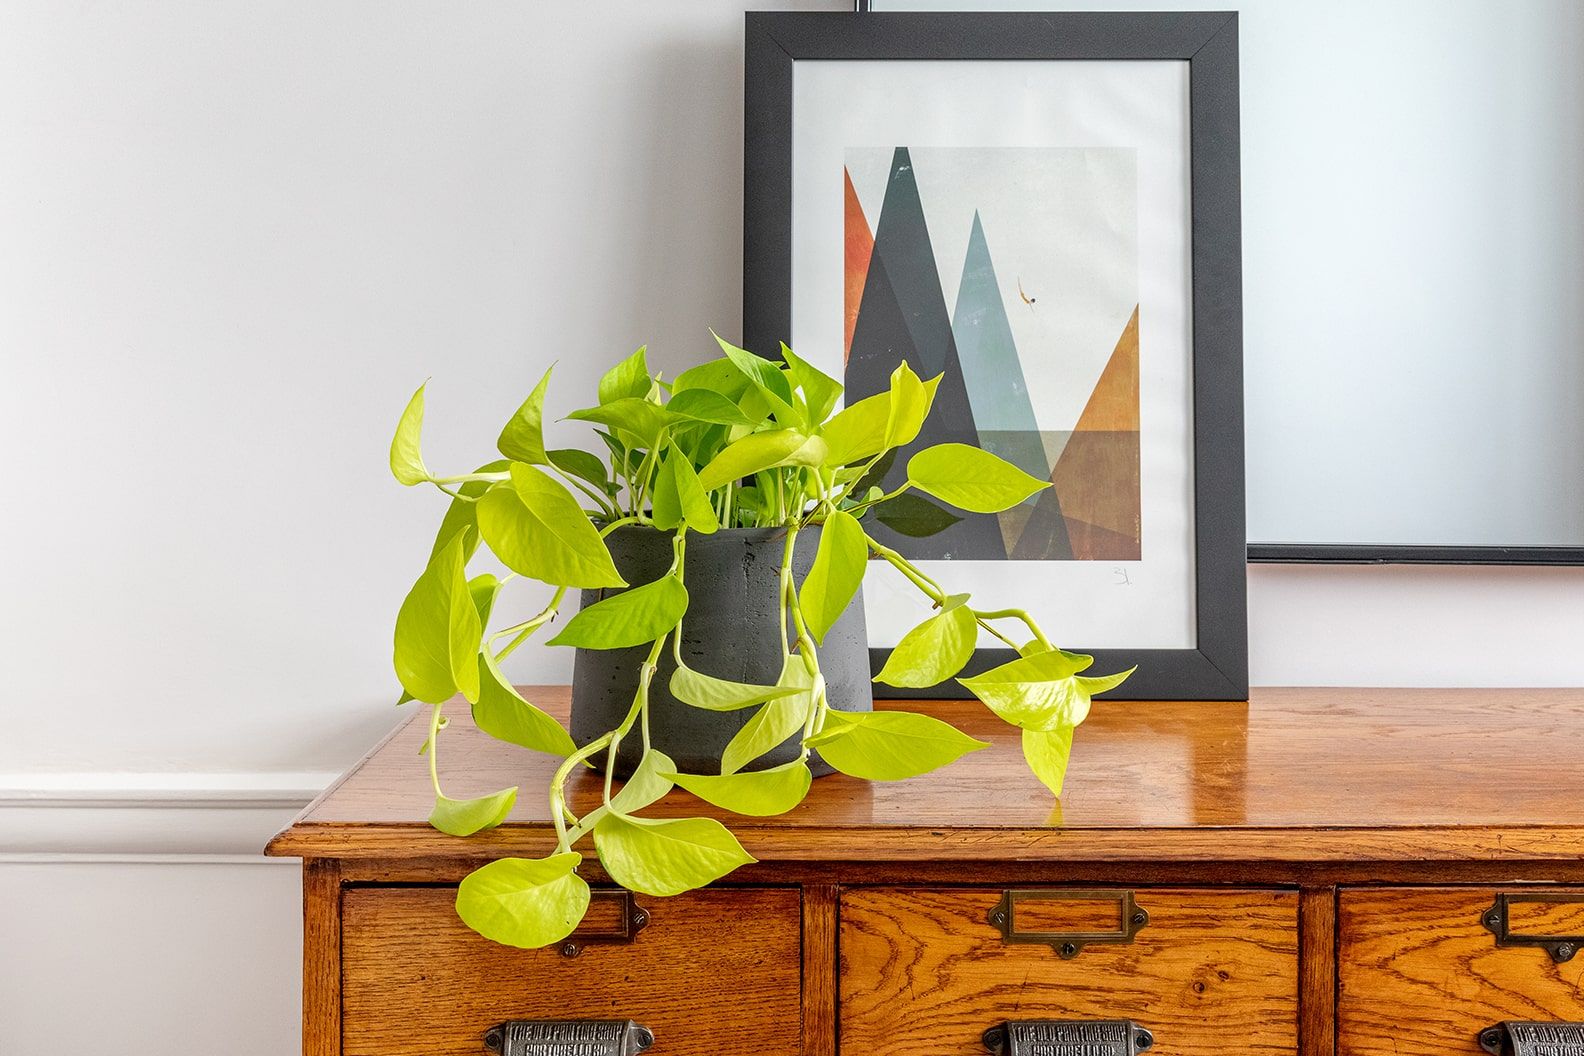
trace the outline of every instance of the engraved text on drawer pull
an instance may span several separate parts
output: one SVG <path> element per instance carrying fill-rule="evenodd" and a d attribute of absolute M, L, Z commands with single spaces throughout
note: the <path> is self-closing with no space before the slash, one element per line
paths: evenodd
<path fill-rule="evenodd" d="M 1478 1036 L 1479 1045 L 1494 1056 L 1584 1056 L 1584 1023 L 1541 1022 L 1529 1021 L 1506 1021 L 1484 1029 Z"/>
<path fill-rule="evenodd" d="M 491 1029 L 484 1036 L 485 1045 L 500 1056 L 557 1056 L 572 1052 L 594 1056 L 637 1056 L 654 1044 L 654 1035 L 648 1028 L 629 1020 L 512 1020 Z"/>
<path fill-rule="evenodd" d="M 986 1049 L 995 1056 L 1136 1056 L 1153 1046 L 1154 1038 L 1151 1032 L 1130 1020 L 1010 1020 L 986 1030 L 982 1039 Z"/>

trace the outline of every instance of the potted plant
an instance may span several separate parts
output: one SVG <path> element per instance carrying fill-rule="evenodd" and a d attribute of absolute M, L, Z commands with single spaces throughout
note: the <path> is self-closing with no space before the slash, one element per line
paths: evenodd
<path fill-rule="evenodd" d="M 1059 795 L 1074 729 L 1086 716 L 1092 695 L 1117 686 L 1130 672 L 1095 678 L 1084 674 L 1092 658 L 1058 650 L 1023 609 L 979 609 L 864 532 L 863 515 L 912 488 L 966 511 L 989 513 L 1010 508 L 1048 485 L 988 452 L 955 442 L 924 448 L 909 459 L 905 484 L 887 494 L 869 483 L 873 469 L 920 434 L 937 386 L 900 364 L 885 391 L 835 411 L 843 388 L 783 345 L 780 365 L 716 338 L 725 354 L 666 381 L 650 374 L 641 348 L 600 379 L 597 404 L 566 416 L 593 424 L 604 452 L 546 448 L 542 426 L 549 370 L 505 426 L 496 445 L 504 458 L 457 476 L 435 476 L 420 455 L 424 388 L 408 402 L 391 445 L 390 468 L 402 485 L 431 484 L 451 497 L 429 560 L 399 609 L 393 661 L 405 695 L 431 705 L 426 755 L 437 798 L 430 823 L 461 837 L 501 824 L 514 804 L 517 788 L 456 800 L 442 793 L 437 760 L 444 705 L 460 692 L 480 729 L 503 740 L 564 758 L 547 791 L 558 842 L 553 855 L 492 861 L 462 881 L 455 904 L 463 922 L 492 940 L 523 948 L 551 945 L 573 932 L 590 902 L 578 843 L 587 835 L 611 879 L 636 892 L 665 897 L 708 884 L 753 860 L 724 825 L 711 818 L 646 819 L 640 812 L 677 786 L 724 810 L 757 817 L 785 813 L 803 800 L 817 771 L 830 768 L 866 780 L 899 780 L 935 769 L 985 745 L 930 715 L 870 708 L 859 586 L 872 556 L 890 564 L 927 597 L 936 611 L 899 642 L 875 680 L 897 687 L 929 687 L 961 673 L 983 632 L 1018 651 L 1017 659 L 960 683 L 1021 733 L 1025 757 L 1038 778 Z M 518 694 L 501 673 L 500 662 L 554 620 L 573 589 L 582 590 L 582 606 L 547 643 L 577 648 L 571 731 Z M 517 576 L 553 587 L 550 603 L 527 619 L 490 629 L 497 594 Z M 582 817 L 569 809 L 566 781 L 585 764 L 604 768 L 603 801 Z M 468 564 L 482 544 L 509 572 L 468 575 Z"/>

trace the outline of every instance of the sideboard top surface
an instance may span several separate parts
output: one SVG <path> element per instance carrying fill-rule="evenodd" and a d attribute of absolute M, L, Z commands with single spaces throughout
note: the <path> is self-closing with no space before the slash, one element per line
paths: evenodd
<path fill-rule="evenodd" d="M 1020 756 L 1019 735 L 974 701 L 880 702 L 878 706 L 926 711 L 991 744 L 930 775 L 898 783 L 870 783 L 838 775 L 817 779 L 807 801 L 785 816 L 767 819 L 732 816 L 677 790 L 645 812 L 654 816 L 714 816 L 726 821 L 750 852 L 764 861 L 935 861 L 995 856 L 1028 860 L 1282 861 L 1547 860 L 1584 858 L 1584 690 L 1256 689 L 1248 703 L 1098 702 L 1077 734 L 1064 793 L 1059 802 L 1029 773 Z M 464 702 L 447 707 L 450 726 L 441 737 L 440 770 L 448 795 L 465 798 L 517 784 L 522 791 L 506 825 L 463 841 L 428 827 L 433 794 L 419 747 L 428 731 L 425 711 L 410 717 L 271 842 L 268 854 L 345 858 L 541 856 L 554 846 L 544 790 L 559 760 L 491 739 L 473 726 Z M 573 806 L 580 814 L 599 802 L 600 778 L 587 770 L 572 779 Z M 563 719 L 568 705 L 567 687 L 522 687 L 526 697 Z"/>

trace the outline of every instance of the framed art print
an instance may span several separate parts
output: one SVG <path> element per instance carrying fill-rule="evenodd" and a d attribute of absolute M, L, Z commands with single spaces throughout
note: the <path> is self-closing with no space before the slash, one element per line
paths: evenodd
<path fill-rule="evenodd" d="M 752 14 L 748 14 L 745 168 L 745 342 L 757 353 L 776 356 L 781 341 L 844 382 L 848 402 L 882 391 L 899 362 L 940 383 L 925 431 L 884 469 L 880 487 L 895 490 L 914 450 L 953 440 L 986 448 L 1054 486 L 1003 514 L 969 514 L 909 493 L 873 511 L 874 535 L 977 604 L 1026 606 L 1064 648 L 1096 654 L 1099 669 L 1139 667 L 1116 695 L 1131 699 L 1240 699 L 1247 694 L 1236 17 L 1231 14 Z M 865 580 L 866 615 L 877 667 L 904 633 L 929 614 L 883 564 Z M 1010 660 L 1010 650 L 981 649 L 967 674 Z"/>

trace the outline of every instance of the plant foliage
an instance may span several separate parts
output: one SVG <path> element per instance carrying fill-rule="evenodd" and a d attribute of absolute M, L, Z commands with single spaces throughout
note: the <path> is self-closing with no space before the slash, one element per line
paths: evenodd
<path fill-rule="evenodd" d="M 666 382 L 650 373 L 643 348 L 616 365 L 598 383 L 598 403 L 565 416 L 592 425 L 602 451 L 546 448 L 543 430 L 548 371 L 498 434 L 499 459 L 459 476 L 435 476 L 421 456 L 425 387 L 408 401 L 391 446 L 390 469 L 402 485 L 431 484 L 451 497 L 429 559 L 396 616 L 394 664 L 404 697 L 431 706 L 426 752 L 436 799 L 431 824 L 461 837 L 500 825 L 516 802 L 516 787 L 459 800 L 442 793 L 437 758 L 445 705 L 460 693 L 481 730 L 505 741 L 563 758 L 547 792 L 558 845 L 546 859 L 500 859 L 476 871 L 458 888 L 457 913 L 474 930 L 508 946 L 539 947 L 560 941 L 578 925 L 590 901 L 577 846 L 589 836 L 607 874 L 633 891 L 666 896 L 703 886 L 754 860 L 728 829 L 710 817 L 651 819 L 638 813 L 677 787 L 726 811 L 752 816 L 785 814 L 808 794 L 812 749 L 841 772 L 868 780 L 900 780 L 928 772 L 986 746 L 934 717 L 899 711 L 850 714 L 831 709 L 818 651 L 825 635 L 856 595 L 871 559 L 889 563 L 930 601 L 935 611 L 896 646 L 876 680 L 898 687 L 929 687 L 960 674 L 984 634 L 1018 650 L 1018 659 L 960 682 L 1021 733 L 1025 757 L 1039 780 L 1059 795 L 1073 738 L 1092 697 L 1128 676 L 1087 677 L 1092 658 L 1056 649 L 1024 609 L 978 609 L 967 594 L 950 594 L 914 564 L 864 531 L 865 515 L 912 524 L 957 516 L 917 493 L 959 510 L 987 514 L 1009 509 L 1049 486 L 988 452 L 954 442 L 925 448 L 908 460 L 906 484 L 890 493 L 864 484 L 878 464 L 920 434 L 939 383 L 898 365 L 887 391 L 836 410 L 843 387 L 784 346 L 779 364 L 717 339 L 723 354 Z M 783 668 L 774 686 L 729 682 L 686 667 L 679 647 L 689 599 L 682 580 L 689 535 L 749 526 L 785 529 L 780 578 Z M 557 616 L 569 588 L 627 588 L 575 614 L 547 644 L 592 649 L 647 647 L 636 694 L 621 724 L 579 748 L 556 720 L 521 696 L 501 674 L 499 663 Z M 669 691 L 691 707 L 754 711 L 725 750 L 720 774 L 686 774 L 647 741 L 651 683 L 667 646 L 676 660 Z M 667 574 L 647 584 L 625 584 L 604 541 L 611 531 L 635 523 L 672 533 L 673 559 Z M 602 802 L 581 817 L 571 811 L 566 792 L 568 777 L 602 752 L 610 763 L 637 726 L 645 748 L 635 775 L 618 789 L 607 776 Z M 490 629 L 497 594 L 515 577 L 554 587 L 549 604 L 529 618 Z M 811 570 L 798 589 L 791 568 L 801 531 L 822 527 Z M 753 762 L 795 734 L 803 747 L 799 759 L 770 769 L 751 769 Z M 482 544 L 510 573 L 468 575 L 468 565 Z"/>

